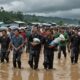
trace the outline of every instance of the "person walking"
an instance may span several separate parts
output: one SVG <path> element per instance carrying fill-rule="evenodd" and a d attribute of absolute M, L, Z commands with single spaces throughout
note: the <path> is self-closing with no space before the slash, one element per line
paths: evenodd
<path fill-rule="evenodd" d="M 10 43 L 10 39 L 7 34 L 7 31 L 5 30 L 2 31 L 2 36 L 0 38 L 1 50 L 1 63 L 4 63 L 4 60 L 8 61 L 7 62 L 8 64 L 9 60 L 9 54 L 10 52 L 9 47 Z"/>
<path fill-rule="evenodd" d="M 18 68 L 21 69 L 21 55 L 23 51 L 22 50 L 24 49 L 22 49 L 24 45 L 24 41 L 21 35 L 20 34 L 18 29 L 16 29 L 14 33 L 14 36 L 12 37 L 11 44 L 13 48 L 13 64 L 14 68 L 16 68 L 18 64 Z"/>

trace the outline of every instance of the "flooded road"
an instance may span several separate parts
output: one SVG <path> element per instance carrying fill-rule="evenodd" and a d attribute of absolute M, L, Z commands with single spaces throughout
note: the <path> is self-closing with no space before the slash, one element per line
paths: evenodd
<path fill-rule="evenodd" d="M 20 69 L 14 69 L 12 65 L 12 54 L 10 54 L 10 63 L 6 64 L 7 63 L 1 64 L 0 65 L 0 80 L 80 80 L 80 61 L 79 59 L 79 63 L 75 65 L 71 65 L 70 58 L 70 54 L 68 54 L 66 61 L 63 56 L 60 61 L 57 59 L 57 53 L 55 53 L 54 66 L 55 69 L 51 70 L 44 70 L 42 63 L 43 65 L 43 54 L 41 54 L 39 64 L 39 70 L 35 70 L 37 71 L 30 69 L 30 68 L 28 64 L 28 54 L 24 53 L 22 55 L 22 65 L 23 69 L 19 70 Z"/>

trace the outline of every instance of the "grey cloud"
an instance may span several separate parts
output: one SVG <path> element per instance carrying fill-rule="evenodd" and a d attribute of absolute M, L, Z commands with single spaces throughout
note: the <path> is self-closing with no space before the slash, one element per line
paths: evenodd
<path fill-rule="evenodd" d="M 80 0 L 0 0 L 0 6 L 2 6 L 6 9 L 4 10 L 11 11 L 11 10 L 18 11 L 23 11 L 25 13 L 33 13 L 38 15 L 49 16 L 53 16 L 66 17 L 70 17 L 79 18 L 80 16 L 79 17 L 80 11 Z"/>

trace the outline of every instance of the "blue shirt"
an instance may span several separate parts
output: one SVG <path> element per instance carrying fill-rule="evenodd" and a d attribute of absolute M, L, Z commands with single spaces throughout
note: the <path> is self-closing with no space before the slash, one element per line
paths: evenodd
<path fill-rule="evenodd" d="M 11 42 L 14 46 L 14 47 L 18 48 L 19 46 L 23 44 L 23 40 L 22 36 L 18 35 L 20 36 L 17 37 L 14 35 L 11 40 Z"/>

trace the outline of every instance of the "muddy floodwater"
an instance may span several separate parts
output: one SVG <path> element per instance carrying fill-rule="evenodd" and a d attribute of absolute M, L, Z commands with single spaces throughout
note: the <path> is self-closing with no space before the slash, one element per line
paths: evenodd
<path fill-rule="evenodd" d="M 35 70 L 30 69 L 29 65 L 28 64 L 28 57 L 29 55 L 25 53 L 22 54 L 22 67 L 24 67 L 20 70 L 18 69 L 14 69 L 12 65 L 12 52 L 10 55 L 10 63 L 6 64 L 7 63 L 1 64 L 0 62 L 0 80 L 80 80 L 80 59 L 78 63 L 79 64 L 72 65 L 70 61 L 70 56 L 69 52 L 66 61 L 63 56 L 63 54 L 61 59 L 60 62 L 57 58 L 57 52 L 55 52 L 54 67 L 56 69 L 50 70 L 44 70 L 43 65 L 43 59 L 44 61 L 43 57 L 44 58 L 43 54 L 40 55 L 39 68 L 39 69 L 35 71 Z"/>

